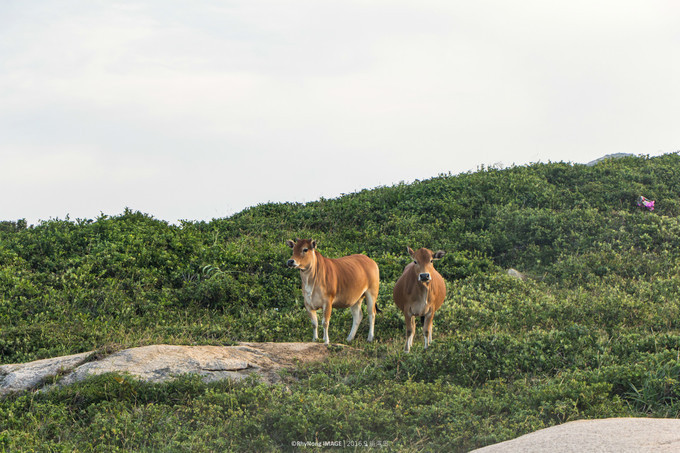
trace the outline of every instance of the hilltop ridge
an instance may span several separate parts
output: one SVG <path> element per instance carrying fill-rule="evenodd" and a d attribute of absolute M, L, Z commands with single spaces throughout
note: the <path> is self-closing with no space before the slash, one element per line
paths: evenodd
<path fill-rule="evenodd" d="M 484 170 L 368 190 L 308 203 L 265 203 L 223 219 L 172 225 L 137 211 L 78 220 L 50 220 L 31 227 L 21 222 L 0 222 L 0 364 L 11 364 L 100 350 L 117 350 L 154 345 L 228 346 L 243 342 L 310 342 L 312 329 L 303 307 L 299 273 L 284 266 L 291 253 L 283 241 L 297 237 L 314 238 L 325 257 L 365 252 L 380 265 L 381 283 L 374 343 L 365 342 L 365 321 L 350 348 L 330 349 L 326 360 L 291 367 L 288 386 L 225 382 L 206 383 L 188 377 L 172 383 L 144 383 L 117 375 L 96 377 L 49 392 L 18 394 L 0 400 L 0 445 L 9 449 L 128 450 L 202 450 L 270 451 L 290 448 L 293 441 L 351 439 L 388 443 L 393 449 L 417 451 L 466 451 L 574 420 L 620 417 L 679 418 L 680 412 L 680 155 L 607 159 L 595 165 L 552 163 Z M 435 320 L 432 346 L 424 353 L 419 330 L 410 355 L 403 354 L 404 320 L 392 301 L 392 286 L 409 260 L 406 246 L 447 250 L 446 255 L 434 265 L 447 281 L 449 294 Z M 348 310 L 333 310 L 330 342 L 342 342 L 352 322 Z M 640 195 L 656 201 L 653 213 L 636 205 Z M 508 277 L 509 267 L 527 278 Z"/>

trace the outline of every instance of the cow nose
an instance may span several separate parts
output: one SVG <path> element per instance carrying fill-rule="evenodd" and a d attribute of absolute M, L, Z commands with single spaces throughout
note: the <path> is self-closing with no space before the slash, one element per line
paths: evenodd
<path fill-rule="evenodd" d="M 430 274 L 428 273 L 423 273 L 419 274 L 419 280 L 423 282 L 428 282 L 430 279 Z"/>
<path fill-rule="evenodd" d="M 293 259 L 289 259 L 287 262 L 287 266 L 290 267 L 295 267 L 295 261 Z"/>

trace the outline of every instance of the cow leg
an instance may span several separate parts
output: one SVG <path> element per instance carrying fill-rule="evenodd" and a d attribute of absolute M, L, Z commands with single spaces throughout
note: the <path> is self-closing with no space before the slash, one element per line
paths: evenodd
<path fill-rule="evenodd" d="M 313 336 L 313 340 L 314 342 L 318 341 L 318 323 L 317 314 L 316 310 L 308 309 L 307 310 L 308 314 L 310 318 L 312 324 Z"/>
<path fill-rule="evenodd" d="M 368 292 L 366 294 L 367 309 L 369 324 L 369 331 L 367 341 L 372 342 L 374 338 L 374 329 L 376 309 L 376 299 L 372 293 Z"/>
<path fill-rule="evenodd" d="M 329 332 L 328 334 L 329 325 L 332 309 L 332 300 L 328 300 L 326 304 L 324 305 L 323 310 L 323 316 L 324 342 L 327 346 L 329 343 Z"/>
<path fill-rule="evenodd" d="M 350 308 L 353 318 L 353 322 L 351 330 L 347 338 L 346 342 L 351 342 L 354 338 L 358 329 L 360 323 L 363 317 L 363 314 L 361 308 L 361 300 L 354 305 Z"/>
<path fill-rule="evenodd" d="M 424 318 L 423 327 L 424 345 L 424 349 L 427 349 L 429 345 L 432 341 L 432 329 L 434 314 L 433 312 L 427 314 Z"/>
<path fill-rule="evenodd" d="M 406 333 L 407 338 L 406 339 L 405 352 L 408 353 L 412 345 L 415 333 L 415 318 L 411 315 L 405 315 Z"/>

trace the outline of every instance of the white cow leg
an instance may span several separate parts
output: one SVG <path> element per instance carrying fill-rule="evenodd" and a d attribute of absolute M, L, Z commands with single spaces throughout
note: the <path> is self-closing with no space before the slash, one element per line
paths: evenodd
<path fill-rule="evenodd" d="M 312 325 L 313 337 L 313 341 L 318 341 L 318 325 L 317 312 L 314 310 L 309 310 L 308 308 L 308 312 Z"/>
<path fill-rule="evenodd" d="M 329 343 L 329 325 L 332 309 L 332 300 L 329 300 L 328 304 L 323 307 L 323 321 L 324 337 L 323 335 L 324 342 L 327 346 Z"/>
<path fill-rule="evenodd" d="M 375 317 L 376 307 L 375 309 L 376 302 L 371 294 L 367 293 L 366 296 L 367 305 L 367 309 L 369 324 L 369 331 L 367 341 L 372 342 L 374 338 L 374 331 Z"/>
<path fill-rule="evenodd" d="M 360 323 L 363 317 L 361 306 L 361 302 L 359 302 L 350 308 L 352 314 L 353 322 L 351 330 L 347 338 L 346 342 L 351 342 L 354 338 L 358 329 Z"/>
<path fill-rule="evenodd" d="M 425 316 L 423 324 L 424 347 L 426 350 L 432 342 L 432 337 L 433 319 L 434 313 L 432 312 Z"/>
<path fill-rule="evenodd" d="M 407 332 L 407 336 L 405 348 L 405 352 L 408 353 L 412 345 L 415 334 L 415 318 L 412 316 L 407 316 L 406 319 Z"/>

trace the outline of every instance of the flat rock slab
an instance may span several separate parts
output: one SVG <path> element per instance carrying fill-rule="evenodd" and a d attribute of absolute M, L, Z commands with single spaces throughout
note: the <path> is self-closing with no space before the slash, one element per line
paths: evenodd
<path fill-rule="evenodd" d="M 47 378 L 57 376 L 85 362 L 93 353 L 87 352 L 83 353 L 61 357 L 50 358 L 22 364 L 12 364 L 0 366 L 0 396 L 11 393 L 39 387 Z"/>
<path fill-rule="evenodd" d="M 0 365 L 0 395 L 38 388 L 55 376 L 61 376 L 58 385 L 66 385 L 81 381 L 91 376 L 107 373 L 127 373 L 143 381 L 150 382 L 163 382 L 184 374 L 196 374 L 202 376 L 204 381 L 209 382 L 221 379 L 241 379 L 254 373 L 260 376 L 265 382 L 274 383 L 280 380 L 278 371 L 296 364 L 323 359 L 328 355 L 328 347 L 318 343 L 241 343 L 236 346 L 191 346 L 157 345 L 126 349 L 98 359 L 95 351 L 63 357 L 47 359 L 21 364 Z"/>
<path fill-rule="evenodd" d="M 537 453 L 549 452 L 554 453 L 663 453 L 680 452 L 680 419 L 624 418 L 605 419 L 571 422 L 537 431 L 514 439 L 475 450 L 476 453 L 512 453 L 516 452 Z"/>

